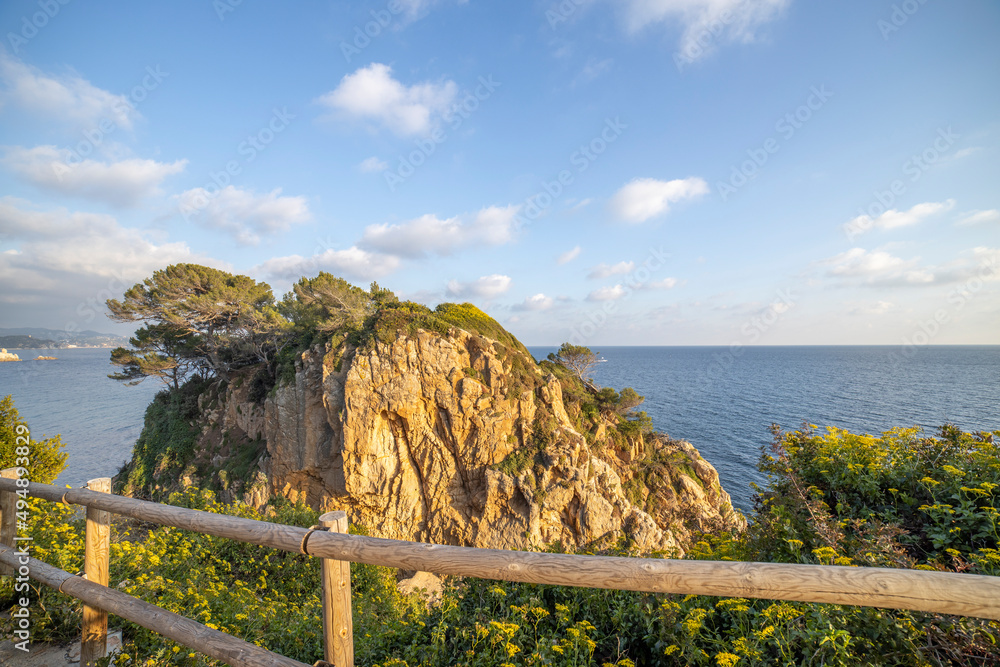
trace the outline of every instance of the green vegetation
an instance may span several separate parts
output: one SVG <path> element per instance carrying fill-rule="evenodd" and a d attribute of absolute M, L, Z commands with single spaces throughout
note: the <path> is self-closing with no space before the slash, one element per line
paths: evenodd
<path fill-rule="evenodd" d="M 270 287 L 246 277 L 192 264 L 177 264 L 156 272 L 151 277 L 127 290 L 121 300 L 107 300 L 111 319 L 122 322 L 146 322 L 130 341 L 131 349 L 115 348 L 110 360 L 122 370 L 108 377 L 130 384 L 137 383 L 148 377 L 156 377 L 176 390 L 192 373 L 205 377 L 216 376 L 228 381 L 231 370 L 247 365 L 266 361 L 281 349 L 287 324 L 276 309 Z"/>
<path fill-rule="evenodd" d="M 473 580 L 449 580 L 440 600 L 429 606 L 396 590 L 393 570 L 354 564 L 352 568 L 357 664 L 384 667 L 538 665 L 728 665 L 987 665 L 997 660 L 1000 623 L 928 614 L 833 605 L 593 590 Z M 906 567 L 996 575 L 999 570 L 997 492 L 1000 487 L 1000 432 L 969 434 L 946 425 L 935 438 L 904 428 L 875 437 L 832 429 L 822 435 L 807 427 L 788 434 L 776 431 L 774 443 L 760 461 L 771 481 L 759 493 L 751 527 L 746 533 L 703 535 L 687 558 Z M 309 664 L 322 657 L 318 563 L 315 559 L 168 528 L 119 523 L 113 529 L 111 583 L 114 587 Z M 83 523 L 64 505 L 30 501 L 31 527 L 36 556 L 73 573 L 82 566 Z M 122 667 L 219 664 L 126 622 Z M 241 504 L 221 505 L 209 491 L 193 489 L 170 498 L 172 504 L 307 527 L 318 520 L 313 511 L 277 498 L 263 513 Z M 33 586 L 35 640 L 69 639 L 79 632 L 80 603 L 44 587 Z M 9 406 L 0 425 L 0 466 L 10 466 L 8 435 L 18 418 Z M 12 582 L 0 583 L 0 610 L 13 603 Z M 60 449 L 56 439 L 35 445 L 38 456 Z M 544 452 L 544 442 L 531 439 L 527 451 Z M 0 632 L 10 633 L 8 620 L 0 622 Z"/>
<path fill-rule="evenodd" d="M 12 395 L 8 395 L 0 399 L 0 469 L 15 467 L 24 468 L 28 475 L 21 475 L 33 481 L 41 483 L 52 483 L 66 464 L 67 454 L 62 451 L 64 445 L 59 435 L 43 440 L 32 439 L 27 425 L 22 421 L 14 404 Z"/>
<path fill-rule="evenodd" d="M 620 393 L 609 387 L 598 388 L 590 379 L 584 379 L 580 368 L 574 368 L 565 360 L 574 358 L 587 359 L 596 359 L 596 355 L 587 348 L 564 343 L 559 354 L 551 354 L 539 364 L 543 372 L 554 374 L 561 383 L 565 407 L 577 430 L 584 435 L 591 444 L 602 447 L 604 443 L 596 442 L 596 434 L 601 427 L 605 429 L 605 442 L 621 447 L 631 448 L 634 444 L 645 450 L 649 450 L 646 440 L 653 432 L 652 420 L 646 412 L 636 410 L 645 400 L 632 387 L 625 387 Z"/>
<path fill-rule="evenodd" d="M 207 381 L 194 377 L 176 391 L 165 390 L 158 393 L 146 410 L 143 429 L 133 448 L 132 459 L 117 476 L 115 492 L 151 496 L 158 477 L 176 480 L 195 455 L 197 441 L 201 430 L 198 420 L 200 416 L 199 398 L 208 387 Z"/>
<path fill-rule="evenodd" d="M 536 464 L 545 464 L 546 450 L 553 440 L 554 436 L 554 421 L 552 417 L 540 410 L 531 428 L 527 435 L 525 444 L 511 452 L 505 459 L 493 466 L 494 469 L 511 476 L 516 477 Z"/>
<path fill-rule="evenodd" d="M 595 388 L 589 374 L 598 363 L 597 355 L 587 347 L 574 345 L 566 341 L 560 347 L 558 351 L 548 355 L 548 360 L 565 367 L 578 379 L 589 387 Z"/>

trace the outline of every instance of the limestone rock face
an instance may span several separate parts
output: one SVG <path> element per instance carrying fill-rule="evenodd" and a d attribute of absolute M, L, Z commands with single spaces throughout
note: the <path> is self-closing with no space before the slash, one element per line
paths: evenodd
<path fill-rule="evenodd" d="M 510 351 L 481 336 L 454 329 L 450 335 L 421 331 L 362 350 L 314 348 L 301 356 L 293 382 L 279 387 L 260 405 L 248 400 L 248 383 L 233 382 L 207 421 L 234 441 L 266 442 L 253 483 L 247 482 L 245 499 L 259 502 L 272 493 L 303 501 L 321 511 L 346 510 L 353 524 L 364 526 L 371 536 L 499 549 L 531 549 L 559 541 L 564 547 L 608 546 L 628 536 L 641 551 L 658 550 L 681 555 L 690 530 L 741 527 L 742 517 L 733 511 L 714 468 L 689 444 L 661 438 L 631 446 L 656 452 L 652 461 L 666 461 L 652 477 L 639 461 L 644 454 L 602 442 L 603 424 L 589 440 L 575 428 L 563 400 L 562 384 L 531 361 L 515 373 Z M 544 422 L 546 438 L 532 433 Z"/>

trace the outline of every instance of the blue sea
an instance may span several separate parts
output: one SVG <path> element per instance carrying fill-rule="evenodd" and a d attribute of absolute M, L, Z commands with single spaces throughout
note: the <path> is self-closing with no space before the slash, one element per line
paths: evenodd
<path fill-rule="evenodd" d="M 966 430 L 1000 430 L 1000 346 L 931 346 L 912 349 L 908 356 L 896 347 L 750 347 L 735 355 L 724 347 L 595 347 L 605 361 L 597 366 L 593 376 L 599 384 L 620 389 L 629 385 L 646 397 L 644 406 L 657 429 L 692 442 L 719 471 L 723 485 L 741 510 L 751 508 L 751 482 L 763 482 L 755 468 L 761 447 L 769 443 L 772 422 L 790 430 L 805 422 L 849 429 L 856 432 L 877 433 L 896 426 L 920 426 L 930 433 L 948 421 Z M 0 363 L 0 395 L 13 394 L 16 406 L 36 437 L 63 435 L 70 462 L 58 482 L 78 487 L 91 478 L 113 475 L 128 456 L 142 425 L 144 409 L 161 386 L 149 379 L 137 387 L 126 387 L 105 377 L 113 370 L 108 361 L 110 351 L 104 349 L 18 350 L 22 359 L 51 354 L 59 360 Z M 541 359 L 556 348 L 531 347 L 532 354 Z"/>

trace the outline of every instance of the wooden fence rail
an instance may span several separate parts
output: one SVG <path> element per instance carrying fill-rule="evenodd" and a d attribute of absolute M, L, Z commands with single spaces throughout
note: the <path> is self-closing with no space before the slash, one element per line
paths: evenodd
<path fill-rule="evenodd" d="M 699 561 L 587 556 L 511 551 L 437 545 L 349 535 L 315 529 L 300 528 L 165 505 L 81 489 L 65 489 L 50 485 L 30 484 L 29 495 L 51 501 L 77 504 L 153 523 L 337 561 L 346 561 L 443 574 L 519 582 L 648 592 L 773 599 L 879 607 L 968 616 L 1000 620 L 1000 577 L 898 569 L 742 562 Z M 0 479 L 0 496 L 15 489 L 13 480 Z"/>
<path fill-rule="evenodd" d="M 0 545 L 0 561 L 17 569 L 23 565 L 29 569 L 31 578 L 63 593 L 82 600 L 85 604 L 114 614 L 209 656 L 231 664 L 249 667 L 309 667 L 303 663 L 275 654 L 262 648 L 123 593 L 60 570 L 34 558 L 19 557 L 12 548 Z M 81 664 L 85 664 L 81 654 Z"/>

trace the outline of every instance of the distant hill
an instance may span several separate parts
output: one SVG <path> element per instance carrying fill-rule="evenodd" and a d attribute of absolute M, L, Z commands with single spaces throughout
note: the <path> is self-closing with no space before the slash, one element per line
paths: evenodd
<path fill-rule="evenodd" d="M 7 336 L 0 336 L 0 348 L 17 349 L 30 349 L 53 348 L 58 346 L 58 342 L 48 339 L 42 339 L 24 335 L 9 335 Z"/>
<path fill-rule="evenodd" d="M 75 332 L 42 328 L 0 328 L 0 347 L 5 347 L 9 349 L 29 349 L 79 347 L 115 347 L 128 345 L 128 337 L 98 332 L 90 330 Z"/>

